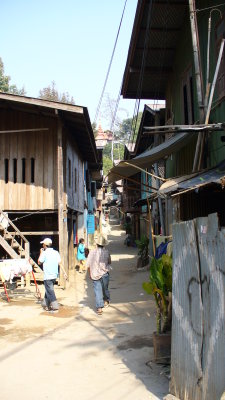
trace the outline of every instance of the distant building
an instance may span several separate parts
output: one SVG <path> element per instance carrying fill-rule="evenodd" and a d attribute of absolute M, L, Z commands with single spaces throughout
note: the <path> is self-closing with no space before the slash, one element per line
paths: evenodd
<path fill-rule="evenodd" d="M 103 148 L 105 147 L 107 143 L 112 141 L 112 136 L 113 138 L 112 132 L 108 131 L 104 132 L 100 123 L 99 122 L 98 132 L 96 138 L 95 136 L 96 146 L 98 148 Z"/>

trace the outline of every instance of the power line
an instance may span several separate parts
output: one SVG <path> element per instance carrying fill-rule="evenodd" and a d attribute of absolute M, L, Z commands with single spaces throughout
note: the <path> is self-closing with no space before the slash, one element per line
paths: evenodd
<path fill-rule="evenodd" d="M 127 0 L 125 0 L 125 2 L 123 10 L 122 15 L 119 26 L 115 42 L 112 54 L 109 65 L 105 80 L 101 94 L 100 98 L 96 112 L 95 118 L 94 121 L 96 123 L 99 113 L 102 101 L 104 95 L 105 89 L 109 75 L 113 59 L 117 43 L 121 26 L 125 10 L 126 6 Z"/>
<path fill-rule="evenodd" d="M 138 114 L 140 103 L 140 99 L 142 90 L 143 82 L 144 72 L 146 61 L 146 54 L 148 46 L 149 38 L 149 33 L 151 16 L 152 8 L 153 1 L 150 1 L 149 4 L 147 20 L 145 36 L 144 47 L 142 58 L 140 73 L 137 91 L 136 99 L 133 116 L 132 123 L 131 132 L 130 136 L 129 141 L 131 144 L 133 142 L 136 128 L 137 124 Z"/>

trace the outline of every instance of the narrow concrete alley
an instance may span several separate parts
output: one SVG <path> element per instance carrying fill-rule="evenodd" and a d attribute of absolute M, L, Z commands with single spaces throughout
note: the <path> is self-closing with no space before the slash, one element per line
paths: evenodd
<path fill-rule="evenodd" d="M 10 305 L 1 299 L 0 304 L 0 329 L 1 393 L 0 398 L 4 400 L 19 399 L 28 400 L 68 400 L 74 398 L 81 400 L 120 400 L 161 400 L 168 392 L 168 368 L 150 362 L 153 358 L 152 334 L 155 329 L 155 302 L 142 290 L 142 282 L 148 279 L 149 272 L 145 270 L 136 271 L 137 249 L 124 245 L 125 234 L 118 225 L 112 223 L 109 238 L 109 249 L 112 256 L 112 268 L 110 276 L 111 305 L 100 316 L 96 314 L 92 284 L 88 277 L 74 271 L 72 281 L 66 291 L 57 288 L 56 294 L 62 306 L 58 314 L 51 315 L 42 311 L 40 305 L 35 303 L 34 298 L 11 301 Z"/>

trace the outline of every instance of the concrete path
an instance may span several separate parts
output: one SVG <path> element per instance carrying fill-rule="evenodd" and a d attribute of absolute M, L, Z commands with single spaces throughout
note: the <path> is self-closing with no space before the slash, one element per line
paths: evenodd
<path fill-rule="evenodd" d="M 166 369 L 151 362 L 153 355 L 151 334 L 155 329 L 155 303 L 142 289 L 142 282 L 148 279 L 149 271 L 136 271 L 137 250 L 124 245 L 125 234 L 114 224 L 111 231 L 109 247 L 112 257 L 112 269 L 110 277 L 111 306 L 104 310 L 103 316 L 98 316 L 95 311 L 94 297 L 91 282 L 86 276 L 73 272 L 72 282 L 67 290 L 57 289 L 57 296 L 62 306 L 58 314 L 50 314 L 41 310 L 40 305 L 35 302 L 34 298 L 18 299 L 9 304 L 0 300 L 0 377 L 1 381 L 0 398 L 4 400 L 20 399 L 27 400 L 67 400 L 75 398 L 79 400 L 151 400 L 162 399 L 168 392 L 168 380 L 165 375 Z"/>

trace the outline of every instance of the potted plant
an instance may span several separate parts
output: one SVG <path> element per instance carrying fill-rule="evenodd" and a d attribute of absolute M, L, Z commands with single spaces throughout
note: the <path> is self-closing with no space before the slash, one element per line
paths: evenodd
<path fill-rule="evenodd" d="M 157 313 L 156 312 L 157 324 L 157 330 L 153 334 L 153 341 L 155 362 L 162 363 L 166 363 L 170 361 L 171 333 L 172 309 L 172 258 L 164 253 L 160 259 L 152 258 L 150 269 L 149 281 L 143 283 L 143 288 L 148 294 L 152 294 L 155 298 Z"/>
<path fill-rule="evenodd" d="M 137 268 L 139 268 L 143 267 L 149 263 L 149 239 L 147 236 L 143 235 L 142 235 L 140 240 L 135 240 L 135 242 L 138 248 L 138 253 L 139 257 L 137 263 Z"/>

